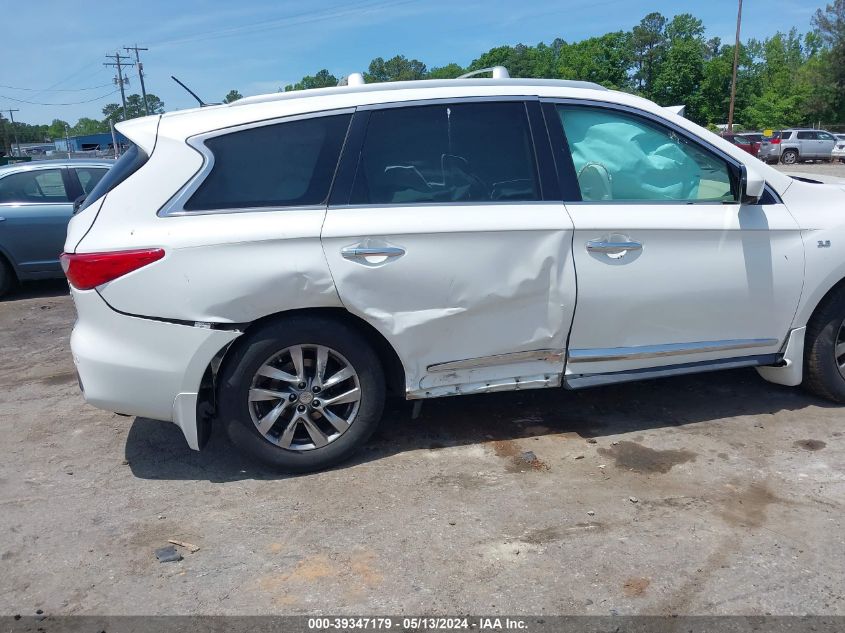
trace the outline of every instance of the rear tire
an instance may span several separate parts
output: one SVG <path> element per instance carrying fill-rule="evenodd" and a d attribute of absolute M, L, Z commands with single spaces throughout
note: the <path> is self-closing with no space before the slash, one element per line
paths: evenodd
<path fill-rule="evenodd" d="M 806 329 L 804 368 L 804 386 L 818 396 L 840 403 L 845 403 L 845 291 L 841 290 L 824 300 L 810 319 Z"/>
<path fill-rule="evenodd" d="M 0 256 L 0 297 L 6 295 L 14 286 L 16 281 L 16 277 L 10 265 Z"/>
<path fill-rule="evenodd" d="M 265 464 L 283 472 L 300 473 L 326 469 L 347 459 L 367 441 L 379 424 L 385 400 L 385 377 L 379 358 L 366 341 L 355 329 L 339 321 L 322 317 L 293 317 L 264 324 L 248 333 L 226 361 L 221 373 L 219 396 L 219 418 L 225 426 L 232 442 L 240 449 Z M 340 404 L 329 404 L 340 398 Z M 348 376 L 334 382 L 338 376 Z"/>
<path fill-rule="evenodd" d="M 799 158 L 798 153 L 796 150 L 789 149 L 784 151 L 781 157 L 782 163 L 788 165 L 793 165 L 797 163 Z"/>

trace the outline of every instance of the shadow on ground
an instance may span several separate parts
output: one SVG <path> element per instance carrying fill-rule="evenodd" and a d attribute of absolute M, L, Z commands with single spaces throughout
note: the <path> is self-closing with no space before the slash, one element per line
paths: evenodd
<path fill-rule="evenodd" d="M 781 387 L 764 382 L 752 369 L 739 370 L 640 382 L 576 391 L 557 389 L 456 397 L 425 401 L 420 418 L 412 421 L 410 404 L 400 401 L 389 403 L 379 430 L 357 456 L 339 468 L 380 459 L 398 453 L 421 449 L 437 450 L 441 448 L 572 432 L 585 439 L 657 428 L 671 427 L 744 415 L 772 414 L 785 410 L 797 410 L 809 406 L 834 406 L 800 390 Z M 136 417 L 127 438 L 126 457 L 136 477 L 148 479 L 231 481 L 245 479 L 275 479 L 287 477 L 255 464 L 241 455 L 229 442 L 220 425 L 215 428 L 209 443 L 201 453 L 188 449 L 180 429 L 173 424 Z"/>
<path fill-rule="evenodd" d="M 15 287 L 7 294 L 0 298 L 0 302 L 10 302 L 27 299 L 63 296 L 69 293 L 68 283 L 64 278 L 26 282 L 19 284 Z"/>

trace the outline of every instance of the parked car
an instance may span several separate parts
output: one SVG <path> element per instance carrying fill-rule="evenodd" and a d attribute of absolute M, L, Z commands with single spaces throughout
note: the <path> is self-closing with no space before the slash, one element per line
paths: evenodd
<path fill-rule="evenodd" d="M 763 132 L 742 132 L 741 134 L 753 142 L 758 143 L 762 143 L 764 136 Z"/>
<path fill-rule="evenodd" d="M 726 133 L 721 133 L 721 136 L 756 158 L 760 150 L 761 142 L 752 140 L 752 138 L 745 134 Z"/>
<path fill-rule="evenodd" d="M 176 422 L 192 449 L 202 448 L 213 422 L 225 426 L 234 443 L 258 459 L 287 471 L 307 471 L 335 465 L 362 445 L 377 426 L 387 393 L 410 399 L 565 386 L 571 389 L 750 365 L 775 384 L 804 385 L 835 402 L 845 402 L 845 188 L 792 178 L 760 162 L 726 140 L 643 98 L 581 82 L 504 78 L 500 68 L 495 79 L 443 80 L 367 84 L 354 75 L 347 86 L 265 95 L 228 104 L 135 119 L 117 126 L 135 145 L 100 182 L 69 226 L 63 262 L 79 315 L 70 342 L 85 399 L 103 409 Z"/>
<path fill-rule="evenodd" d="M 845 162 L 845 134 L 835 134 L 836 144 L 832 152 L 831 156 L 833 160 L 837 160 L 837 159 L 841 162 Z"/>
<path fill-rule="evenodd" d="M 832 153 L 835 143 L 835 137 L 830 133 L 822 130 L 802 129 L 789 129 L 777 132 L 774 136 L 763 141 L 760 158 L 767 162 L 780 162 L 789 165 L 808 160 L 832 160 Z"/>
<path fill-rule="evenodd" d="M 18 281 L 64 277 L 59 260 L 65 240 L 67 224 L 73 214 L 73 200 L 91 191 L 112 163 L 99 161 L 53 160 L 21 163 L 0 167 L 0 297 Z"/>

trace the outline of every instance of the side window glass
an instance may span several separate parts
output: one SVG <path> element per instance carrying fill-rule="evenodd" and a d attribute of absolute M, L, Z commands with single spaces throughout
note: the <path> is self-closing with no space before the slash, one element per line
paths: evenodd
<path fill-rule="evenodd" d="M 524 104 L 520 102 L 464 103 L 392 108 L 373 111 L 370 116 L 350 199 L 352 204 L 386 204 L 514 201 L 538 200 L 540 196 L 532 142 Z"/>
<path fill-rule="evenodd" d="M 0 202 L 11 202 L 60 203 L 69 201 L 60 169 L 52 169 L 50 170 L 34 170 L 12 174 L 0 179 Z"/>
<path fill-rule="evenodd" d="M 828 141 L 834 140 L 834 138 L 831 134 L 824 132 L 817 132 L 819 140 L 823 140 Z"/>
<path fill-rule="evenodd" d="M 275 206 L 297 206 L 322 204 L 326 201 L 350 120 L 352 115 L 331 115 L 257 127 L 213 137 L 204 142 L 214 155 L 214 164 L 211 172 L 183 207 L 187 210 L 230 209 Z"/>
<path fill-rule="evenodd" d="M 83 191 L 86 195 L 90 193 L 106 173 L 107 169 L 103 168 L 75 168 L 75 171 Z"/>
<path fill-rule="evenodd" d="M 797 139 L 802 140 L 814 140 L 816 137 L 816 133 L 807 131 L 797 132 Z"/>
<path fill-rule="evenodd" d="M 567 106 L 558 106 L 558 112 L 567 138 L 583 201 L 736 201 L 736 189 L 732 172 L 725 161 L 668 129 L 636 116 L 607 109 Z"/>

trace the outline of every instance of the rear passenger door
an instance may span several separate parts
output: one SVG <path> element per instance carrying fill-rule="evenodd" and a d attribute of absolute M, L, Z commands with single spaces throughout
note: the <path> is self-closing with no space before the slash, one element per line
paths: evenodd
<path fill-rule="evenodd" d="M 61 274 L 59 256 L 63 247 L 68 222 L 72 214 L 71 187 L 66 168 L 33 168 L 12 173 L 0 178 L 0 247 L 13 262 L 21 278 L 35 278 Z"/>
<path fill-rule="evenodd" d="M 814 131 L 798 131 L 797 136 L 799 151 L 801 158 L 813 159 L 819 157 L 820 150 L 817 133 Z"/>
<path fill-rule="evenodd" d="M 346 308 L 375 327 L 398 352 L 406 368 L 406 389 L 411 396 L 439 395 L 556 384 L 563 366 L 561 357 L 574 309 L 575 284 L 570 252 L 572 224 L 561 206 L 548 143 L 538 101 L 512 100 L 457 101 L 358 108 L 335 182 L 322 234 L 323 247 L 340 297 Z"/>

